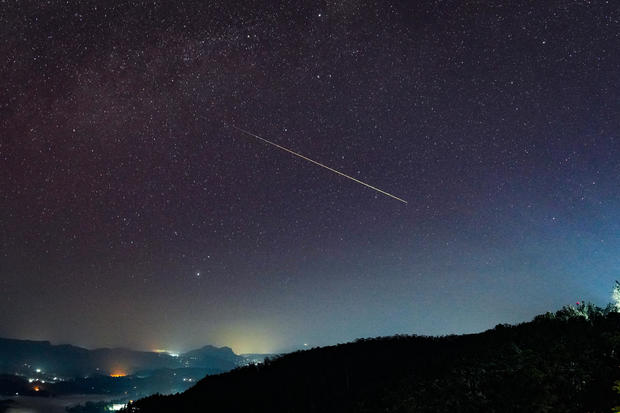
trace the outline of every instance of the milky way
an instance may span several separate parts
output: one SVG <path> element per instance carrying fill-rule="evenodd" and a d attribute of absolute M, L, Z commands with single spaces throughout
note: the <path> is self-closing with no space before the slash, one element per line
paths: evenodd
<path fill-rule="evenodd" d="M 620 270 L 620 7 L 616 1 L 437 1 L 431 2 L 346 0 L 337 2 L 205 1 L 7 1 L 0 4 L 0 336 L 42 339 L 92 346 L 126 346 L 180 350 L 207 343 L 232 346 L 236 351 L 276 351 L 394 333 L 444 334 L 483 330 L 499 323 L 519 321 L 582 299 L 605 305 Z M 234 124 L 409 201 L 405 205 L 284 153 L 254 143 L 229 126 Z"/>

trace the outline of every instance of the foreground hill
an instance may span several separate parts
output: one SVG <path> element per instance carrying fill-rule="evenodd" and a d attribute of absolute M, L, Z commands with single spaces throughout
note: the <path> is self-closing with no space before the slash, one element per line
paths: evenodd
<path fill-rule="evenodd" d="M 533 321 L 514 326 L 501 325 L 480 334 L 440 337 L 402 336 L 362 340 L 352 343 L 293 353 L 268 361 L 263 365 L 243 367 L 221 375 L 207 377 L 184 393 L 171 396 L 155 395 L 132 404 L 126 410 L 136 413 L 181 412 L 519 412 L 610 412 L 612 407 L 620 403 L 613 389 L 614 382 L 620 379 L 620 313 L 582 306 L 536 317 Z"/>

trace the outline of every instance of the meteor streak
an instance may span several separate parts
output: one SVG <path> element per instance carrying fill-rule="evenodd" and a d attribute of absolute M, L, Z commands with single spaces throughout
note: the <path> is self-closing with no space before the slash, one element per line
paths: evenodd
<path fill-rule="evenodd" d="M 407 204 L 407 201 L 380 189 L 341 172 L 321 163 L 311 159 L 307 157 L 282 146 L 268 140 L 255 134 L 241 128 L 231 125 L 236 129 L 247 135 L 253 137 L 278 148 L 319 166 L 367 187 L 378 192 L 404 203 Z"/>

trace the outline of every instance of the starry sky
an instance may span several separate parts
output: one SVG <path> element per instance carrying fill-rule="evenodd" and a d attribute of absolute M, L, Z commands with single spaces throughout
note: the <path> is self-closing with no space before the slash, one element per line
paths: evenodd
<path fill-rule="evenodd" d="M 5 0 L 0 3 L 0 336 L 48 340 L 91 347 L 114 346 L 184 350 L 208 344 L 231 346 L 236 352 L 274 352 L 396 333 L 441 334 L 481 331 L 498 323 L 519 322 L 583 299 L 605 306 L 620 269 L 620 5 L 617 1 L 573 0 L 300 1 L 65 1 Z M 235 130 L 243 128 L 404 199 L 406 205 Z"/>

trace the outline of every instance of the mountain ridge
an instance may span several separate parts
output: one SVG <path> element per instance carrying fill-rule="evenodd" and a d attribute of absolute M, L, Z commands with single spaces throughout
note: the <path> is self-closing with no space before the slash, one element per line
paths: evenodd
<path fill-rule="evenodd" d="M 128 349 L 124 347 L 88 349 L 70 344 L 53 344 L 47 340 L 24 340 L 12 338 L 0 338 L 0 374 L 32 375 L 32 373 L 51 372 L 59 376 L 75 377 L 95 374 L 120 375 L 128 375 L 140 370 L 166 368 L 194 367 L 215 369 L 223 371 L 231 370 L 244 362 L 244 358 L 234 353 L 230 347 L 218 347 L 209 345 L 174 356 L 168 353 Z"/>

